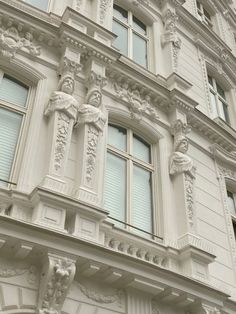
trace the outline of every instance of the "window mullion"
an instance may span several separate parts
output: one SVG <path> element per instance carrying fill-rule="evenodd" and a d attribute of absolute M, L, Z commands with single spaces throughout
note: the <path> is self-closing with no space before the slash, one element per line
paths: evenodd
<path fill-rule="evenodd" d="M 127 206 L 126 217 L 126 221 L 130 224 L 132 224 L 131 219 L 132 204 L 133 194 L 132 188 L 133 186 L 133 164 L 131 160 L 127 160 Z M 128 229 L 130 229 L 129 227 Z"/>

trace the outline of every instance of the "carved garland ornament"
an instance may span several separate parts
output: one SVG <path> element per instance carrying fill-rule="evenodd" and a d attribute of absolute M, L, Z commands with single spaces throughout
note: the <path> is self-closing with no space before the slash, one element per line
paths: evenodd
<path fill-rule="evenodd" d="M 88 129 L 88 142 L 87 149 L 86 168 L 86 177 L 87 183 L 90 183 L 93 177 L 93 173 L 95 169 L 96 158 L 98 141 L 99 133 L 95 127 L 93 127 L 90 125 Z"/>
<path fill-rule="evenodd" d="M 68 141 L 68 133 L 69 129 L 70 119 L 66 114 L 62 112 L 58 112 L 58 120 L 57 125 L 58 131 L 56 137 L 55 152 L 54 163 L 54 167 L 57 172 L 62 166 L 65 154 L 66 146 L 66 145 Z"/>
<path fill-rule="evenodd" d="M 79 283 L 78 285 L 82 293 L 88 298 L 98 303 L 102 303 L 106 304 L 118 302 L 119 305 L 121 305 L 121 299 L 123 295 L 123 292 L 120 290 L 116 290 L 116 293 L 112 295 L 105 295 L 98 293 L 95 291 L 87 288 L 81 284 Z"/>

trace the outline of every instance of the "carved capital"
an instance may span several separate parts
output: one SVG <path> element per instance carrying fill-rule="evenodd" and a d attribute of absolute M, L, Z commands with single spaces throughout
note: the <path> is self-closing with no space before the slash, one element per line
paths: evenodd
<path fill-rule="evenodd" d="M 107 83 L 107 79 L 101 75 L 92 70 L 92 71 L 89 72 L 87 76 L 87 82 L 86 82 L 88 87 L 90 88 L 94 88 L 96 87 L 101 90 Z"/>
<path fill-rule="evenodd" d="M 178 17 L 174 10 L 168 9 L 164 12 L 164 14 L 162 18 L 164 25 L 164 33 L 172 33 L 176 32 L 176 26 L 178 18 Z"/>
<path fill-rule="evenodd" d="M 45 262 L 43 266 L 41 278 L 40 287 L 38 307 L 40 314 L 59 314 L 62 307 L 74 277 L 75 273 L 75 265 L 74 261 L 68 260 L 69 259 L 53 256 L 48 256 L 48 258 Z"/>
<path fill-rule="evenodd" d="M 188 124 L 183 122 L 182 120 L 178 119 L 174 121 L 171 126 L 171 134 L 175 136 L 176 137 L 190 133 L 191 129 L 191 128 Z"/>

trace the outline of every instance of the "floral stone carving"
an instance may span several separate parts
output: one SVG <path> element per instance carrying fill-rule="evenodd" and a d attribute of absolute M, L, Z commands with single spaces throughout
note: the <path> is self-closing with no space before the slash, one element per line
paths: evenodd
<path fill-rule="evenodd" d="M 50 256 L 48 262 L 44 267 L 42 274 L 42 278 L 40 286 L 39 303 L 38 307 L 40 314 L 58 314 L 62 307 L 67 294 L 75 274 L 75 266 L 74 262 L 61 258 L 55 258 Z"/>
<path fill-rule="evenodd" d="M 77 101 L 72 95 L 74 88 L 74 78 L 70 75 L 65 75 L 60 81 L 58 86 L 59 90 L 52 93 L 47 107 L 45 111 L 45 116 L 52 116 L 52 114 L 56 112 L 54 119 L 55 124 L 53 132 L 55 132 L 54 143 L 52 143 L 53 151 L 51 158 L 53 162 L 53 172 L 59 173 L 64 168 L 66 160 L 66 154 L 69 148 L 70 139 L 72 131 L 74 121 L 77 117 L 78 105 Z"/>

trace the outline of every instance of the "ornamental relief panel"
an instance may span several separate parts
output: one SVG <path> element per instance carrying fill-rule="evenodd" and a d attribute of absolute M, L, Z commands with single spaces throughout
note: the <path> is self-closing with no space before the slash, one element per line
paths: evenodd
<path fill-rule="evenodd" d="M 127 105 L 131 118 L 137 121 L 137 122 L 141 121 L 145 116 L 152 121 L 156 122 L 160 120 L 157 109 L 152 98 L 152 95 L 147 93 L 142 94 L 139 88 L 130 88 L 128 81 L 124 80 L 125 81 L 112 80 L 112 87 L 114 91 L 117 98 Z"/>

